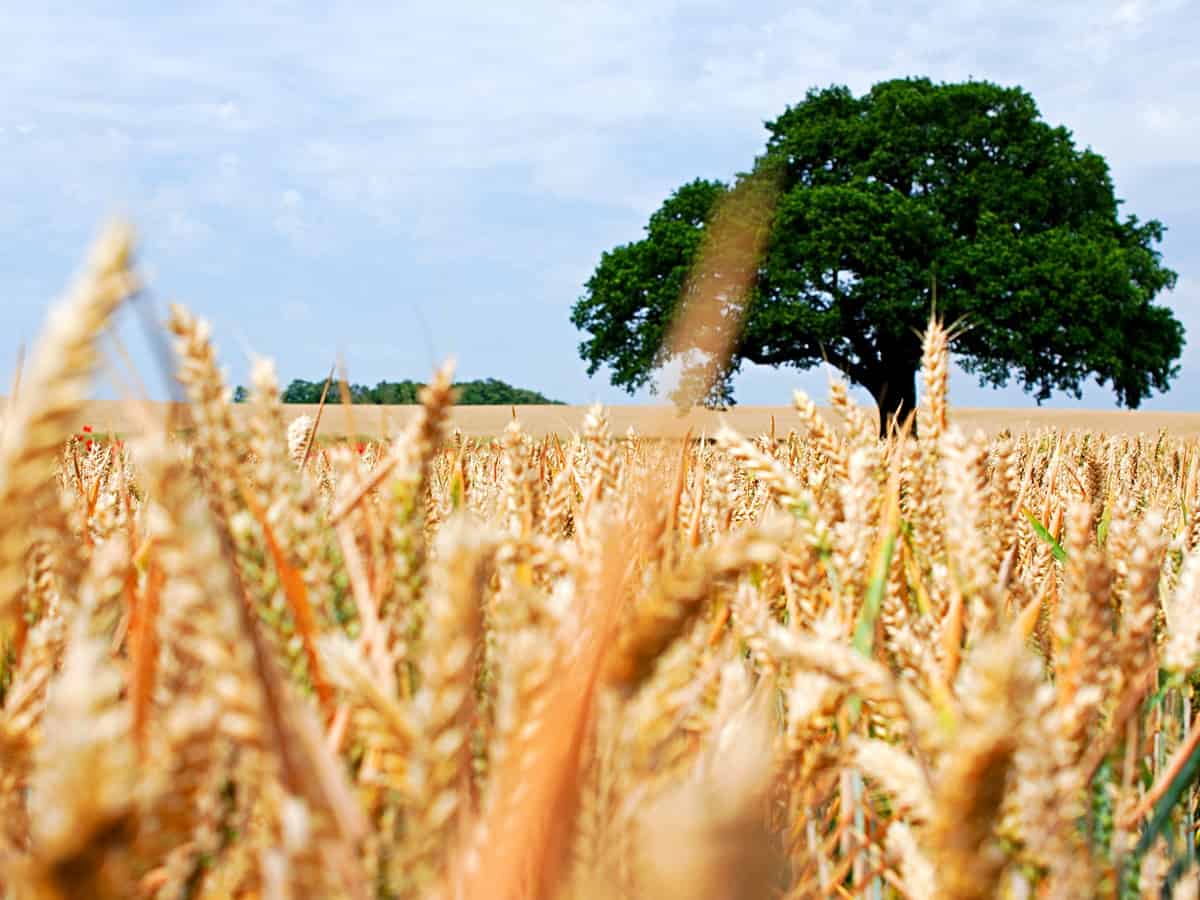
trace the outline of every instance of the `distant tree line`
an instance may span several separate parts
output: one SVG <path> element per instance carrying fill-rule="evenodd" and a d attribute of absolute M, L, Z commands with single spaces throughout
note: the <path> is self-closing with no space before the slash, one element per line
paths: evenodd
<path fill-rule="evenodd" d="M 458 403 L 465 405 L 561 405 L 562 401 L 553 400 L 536 391 L 515 387 L 495 378 L 454 383 L 459 393 Z M 359 404 L 399 405 L 419 403 L 419 393 L 424 384 L 410 380 L 394 382 L 381 381 L 373 387 L 360 384 L 350 384 L 349 391 L 352 403 Z M 320 402 L 324 379 L 316 381 L 294 379 L 281 394 L 281 402 L 291 404 L 315 404 Z M 342 394 L 339 385 L 335 383 L 330 388 L 326 403 L 341 404 Z M 239 385 L 234 394 L 234 402 L 245 402 L 249 397 L 249 390 Z"/>

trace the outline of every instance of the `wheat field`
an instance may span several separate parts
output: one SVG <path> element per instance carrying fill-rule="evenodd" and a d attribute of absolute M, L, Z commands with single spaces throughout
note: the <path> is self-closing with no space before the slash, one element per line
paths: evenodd
<path fill-rule="evenodd" d="M 1035 408 L 955 408 L 954 422 L 967 433 L 982 431 L 987 436 L 1044 429 L 1102 432 L 1111 435 L 1156 435 L 1161 432 L 1180 438 L 1200 437 L 1200 413 Z M 746 435 L 775 434 L 778 438 L 799 427 L 792 406 L 738 405 L 725 410 L 693 409 L 682 415 L 673 407 L 647 404 L 606 406 L 606 412 L 613 435 L 625 436 L 631 428 L 644 439 L 681 439 L 689 435 L 698 438 L 714 435 L 724 424 Z M 329 405 L 323 409 L 320 430 L 322 438 L 389 440 L 421 413 L 419 406 Z M 186 414 L 169 403 L 123 400 L 90 400 L 81 405 L 68 426 L 77 434 L 87 427 L 102 434 L 120 435 L 142 429 L 149 420 L 165 428 L 170 416 Z M 590 406 L 528 405 L 515 407 L 524 434 L 532 438 L 565 437 L 581 428 Z M 513 416 L 513 406 L 453 406 L 447 414 L 446 428 L 472 438 L 500 438 Z M 232 414 L 235 429 L 246 431 L 254 413 L 247 404 L 234 404 Z M 285 415 L 289 421 L 301 416 L 316 417 L 318 405 L 286 404 Z M 837 410 L 822 404 L 817 411 L 832 427 L 841 419 Z M 339 392 L 336 383 L 330 393 Z"/>
<path fill-rule="evenodd" d="M 804 394 L 776 415 L 774 435 L 713 424 L 709 441 L 663 441 L 620 428 L 597 406 L 576 427 L 534 430 L 508 413 L 488 437 L 455 426 L 450 367 L 435 371 L 419 407 L 383 439 L 331 440 L 312 417 L 282 407 L 272 364 L 255 363 L 251 401 L 235 410 L 204 321 L 175 306 L 166 325 L 188 401 L 168 423 L 131 404 L 119 438 L 83 428 L 99 335 L 138 283 L 128 230 L 106 231 L 77 282 L 55 309 L 3 418 L 0 457 L 0 894 L 7 898 L 579 898 L 968 898 L 1197 897 L 1195 780 L 1200 759 L 1193 686 L 1200 657 L 1200 445 L 1180 434 L 966 428 L 949 403 L 947 333 L 934 321 L 925 336 L 922 403 L 915 426 L 879 440 L 873 416 L 833 382 L 826 415 Z"/>

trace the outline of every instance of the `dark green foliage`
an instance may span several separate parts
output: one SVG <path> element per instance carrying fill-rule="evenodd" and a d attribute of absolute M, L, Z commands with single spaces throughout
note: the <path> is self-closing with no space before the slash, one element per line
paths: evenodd
<path fill-rule="evenodd" d="M 646 239 L 605 252 L 598 267 L 586 286 L 587 294 L 575 305 L 571 322 L 593 334 L 579 349 L 589 364 L 587 373 L 594 374 L 602 364 L 612 368 L 612 382 L 632 392 L 651 383 L 661 346 L 692 264 L 701 246 L 704 226 L 719 199 L 727 193 L 727 187 L 717 182 L 696 180 L 677 190 L 649 220 Z"/>
<path fill-rule="evenodd" d="M 315 404 L 320 402 L 324 381 L 312 382 L 295 379 L 283 390 L 281 398 L 284 403 L 308 403 Z M 331 390 L 326 402 L 340 403 L 340 396 L 336 390 Z"/>
<path fill-rule="evenodd" d="M 488 379 L 457 383 L 455 386 L 459 393 L 458 403 L 462 405 L 561 405 L 562 401 L 550 400 L 540 393 L 532 390 L 513 387 L 497 379 Z"/>
<path fill-rule="evenodd" d="M 514 387 L 502 381 L 490 378 L 456 383 L 455 388 L 459 391 L 458 403 L 462 405 L 559 405 L 561 401 L 552 400 L 535 391 Z M 351 383 L 349 390 L 353 403 L 391 405 L 419 403 L 419 393 L 424 383 L 407 380 L 398 382 L 381 381 L 373 387 Z M 281 398 L 283 403 L 319 404 L 324 382 L 294 379 L 282 393 Z M 329 392 L 326 403 L 341 404 L 341 392 L 335 384 Z M 234 396 L 236 402 L 244 401 L 246 393 L 244 388 L 238 386 Z"/>
<path fill-rule="evenodd" d="M 295 378 L 282 392 L 281 399 L 285 403 L 316 404 L 320 402 L 325 383 L 324 379 L 317 381 L 307 381 Z M 353 384 L 348 386 L 353 403 L 373 403 L 370 397 L 373 390 L 363 385 Z M 330 387 L 326 400 L 327 404 L 339 404 L 343 401 L 338 383 L 334 383 Z"/>
<path fill-rule="evenodd" d="M 937 312 L 946 322 L 959 324 L 952 347 L 963 366 L 987 384 L 1002 386 L 1014 375 L 1040 402 L 1059 389 L 1078 396 L 1089 376 L 1111 386 L 1120 402 L 1131 407 L 1170 384 L 1183 346 L 1183 328 L 1170 311 L 1152 300 L 1176 281 L 1155 248 L 1165 231 L 1162 223 L 1121 216 L 1105 160 L 1089 149 L 1076 149 L 1069 130 L 1044 123 L 1032 98 L 1022 90 L 981 82 L 936 85 L 926 78 L 882 82 L 861 98 L 842 87 L 815 90 L 768 125 L 767 150 L 754 166 L 782 166 L 783 186 L 734 361 L 810 368 L 825 359 L 870 391 L 887 415 L 913 406 L 922 332 L 937 297 Z M 632 391 L 650 385 L 662 360 L 659 348 L 710 216 L 729 188 L 719 182 L 698 180 L 680 187 L 651 218 L 642 239 L 605 253 L 572 312 L 572 322 L 589 335 L 579 347 L 591 375 L 607 365 L 613 383 Z"/>
<path fill-rule="evenodd" d="M 380 381 L 372 391 L 373 398 L 370 402 L 390 405 L 399 404 L 415 404 L 419 402 L 418 395 L 422 384 L 408 380 L 400 382 Z"/>

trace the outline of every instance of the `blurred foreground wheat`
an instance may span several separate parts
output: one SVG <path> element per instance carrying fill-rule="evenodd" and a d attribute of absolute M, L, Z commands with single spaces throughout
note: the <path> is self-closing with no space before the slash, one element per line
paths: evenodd
<path fill-rule="evenodd" d="M 0 448 L 0 699 L 0 891 L 11 898 L 764 898 L 1196 897 L 1196 778 L 1200 763 L 1193 674 L 1200 660 L 1200 447 L 1167 439 L 1050 432 L 985 439 L 958 431 L 946 404 L 947 335 L 935 321 L 926 335 L 920 430 L 877 439 L 875 420 L 834 383 L 835 428 L 797 394 L 795 429 L 779 440 L 723 432 L 681 444 L 613 436 L 598 407 L 572 436 L 531 441 L 516 422 L 491 442 L 445 434 L 451 371 L 436 372 L 413 424 L 386 444 L 329 446 L 314 442 L 312 421 L 287 421 L 271 364 L 256 363 L 250 429 L 237 433 L 207 325 L 178 307 L 168 321 L 193 419 L 186 438 L 147 431 L 126 442 L 67 434 L 96 360 L 95 342 L 122 298 L 136 289 L 128 233 L 115 229 L 101 240 L 78 284 L 55 313 L 4 422 Z"/>

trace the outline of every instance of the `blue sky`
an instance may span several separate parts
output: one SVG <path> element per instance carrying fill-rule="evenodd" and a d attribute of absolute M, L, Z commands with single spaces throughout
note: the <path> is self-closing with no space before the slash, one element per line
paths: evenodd
<path fill-rule="evenodd" d="M 48 303 L 62 291 L 97 225 L 114 212 L 129 215 L 141 233 L 144 265 L 158 300 L 182 300 L 210 320 L 232 381 L 245 381 L 250 352 L 275 358 L 282 379 L 319 376 L 341 351 L 355 381 L 426 376 L 435 358 L 454 354 L 462 377 L 498 377 L 571 402 L 631 402 L 601 376 L 588 380 L 568 313 L 603 249 L 638 237 L 647 217 L 674 187 L 697 176 L 724 178 L 746 167 L 765 142 L 763 125 L 815 85 L 846 84 L 860 92 L 880 79 L 908 75 L 1018 83 L 1032 92 L 1046 117 L 1107 157 L 1126 211 L 1167 223 L 1164 258 L 1181 276 L 1169 302 L 1192 336 L 1175 388 L 1145 408 L 1200 409 L 1200 54 L 1200 3 L 1175 0 L 926 3 L 614 2 L 256 4 L 216 0 L 203 4 L 8 4 L 0 22 L 0 139 L 0 371 L 12 371 L 19 342 L 36 334 Z M 740 403 L 786 403 L 794 385 L 824 396 L 824 373 L 747 369 L 735 383 Z M 960 373 L 951 393 L 963 405 L 1032 404 L 1018 389 L 985 390 Z M 1057 397 L 1051 405 L 1111 407 L 1111 393 L 1092 388 L 1081 401 Z"/>

